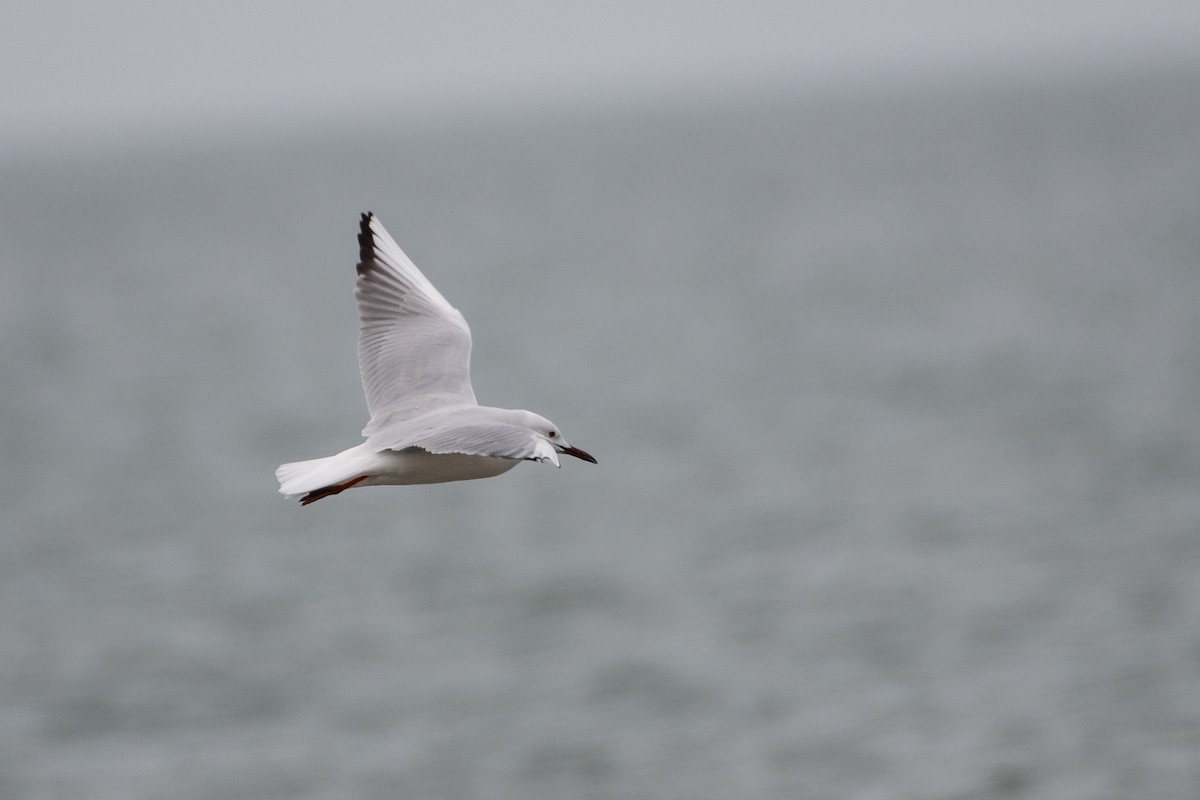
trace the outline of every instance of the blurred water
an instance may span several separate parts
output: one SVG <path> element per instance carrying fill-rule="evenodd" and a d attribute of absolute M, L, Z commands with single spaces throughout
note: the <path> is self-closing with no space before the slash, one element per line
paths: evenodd
<path fill-rule="evenodd" d="M 957 89 L 844 99 L 757 100 L 718 108 L 353 130 L 281 142 L 4 164 L 0 178 L 0 319 L 5 401 L 0 409 L 0 796 L 16 798 L 1114 798 L 1193 798 L 1200 784 L 1200 76 L 1135 77 L 1115 85 Z M 476 392 L 485 403 L 530 408 L 551 417 L 601 465 L 527 466 L 489 482 L 354 491 L 304 509 L 275 495 L 274 466 L 351 446 L 365 418 L 354 358 L 353 260 L 357 213 L 372 208 L 474 327 Z"/>

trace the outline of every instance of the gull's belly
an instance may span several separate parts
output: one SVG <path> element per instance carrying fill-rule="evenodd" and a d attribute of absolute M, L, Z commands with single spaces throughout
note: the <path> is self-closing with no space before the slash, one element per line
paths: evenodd
<path fill-rule="evenodd" d="M 433 454 L 419 448 L 413 447 L 399 451 L 387 450 L 376 454 L 377 462 L 369 469 L 363 471 L 369 476 L 359 485 L 404 485 L 448 482 L 492 477 L 506 472 L 519 464 L 519 460 L 482 456 L 458 454 Z"/>

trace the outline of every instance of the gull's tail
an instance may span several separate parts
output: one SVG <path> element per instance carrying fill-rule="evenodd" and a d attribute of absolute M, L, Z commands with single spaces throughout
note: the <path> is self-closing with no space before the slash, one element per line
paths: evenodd
<path fill-rule="evenodd" d="M 369 456 L 360 445 L 332 456 L 284 464 L 277 468 L 275 475 L 280 485 L 280 493 L 288 496 L 303 495 L 300 502 L 305 505 L 327 496 L 339 493 L 357 484 L 369 476 L 363 472 L 369 460 Z"/>

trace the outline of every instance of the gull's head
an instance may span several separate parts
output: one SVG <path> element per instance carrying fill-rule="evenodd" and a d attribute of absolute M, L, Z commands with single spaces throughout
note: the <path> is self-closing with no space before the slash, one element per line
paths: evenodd
<path fill-rule="evenodd" d="M 582 449 L 569 445 L 563 436 L 559 428 L 547 419 L 531 412 L 521 411 L 521 422 L 536 434 L 539 439 L 537 449 L 538 455 L 536 460 L 552 463 L 559 467 L 557 455 L 562 454 L 570 455 L 594 464 L 598 463 L 596 459 Z"/>

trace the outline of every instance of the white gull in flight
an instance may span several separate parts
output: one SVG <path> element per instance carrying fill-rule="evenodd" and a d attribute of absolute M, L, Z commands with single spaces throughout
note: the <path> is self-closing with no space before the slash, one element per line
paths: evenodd
<path fill-rule="evenodd" d="M 467 323 L 411 261 L 371 213 L 362 214 L 358 238 L 360 250 L 356 295 L 360 316 L 358 358 L 370 419 L 362 432 L 365 442 L 332 456 L 280 465 L 276 472 L 282 495 L 300 495 L 304 505 L 353 487 L 434 483 L 490 477 L 506 472 L 525 460 L 559 465 L 558 454 L 567 454 L 595 464 L 597 460 L 581 449 L 569 445 L 556 425 L 536 413 L 478 405 L 470 382 L 469 367 L 471 336 Z"/>

